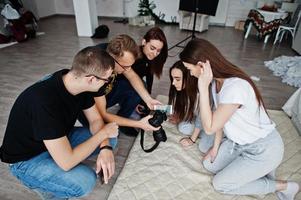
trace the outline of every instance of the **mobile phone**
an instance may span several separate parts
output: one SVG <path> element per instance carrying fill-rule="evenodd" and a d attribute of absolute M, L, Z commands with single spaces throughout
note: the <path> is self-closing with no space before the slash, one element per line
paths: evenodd
<path fill-rule="evenodd" d="M 173 109 L 172 105 L 154 105 L 154 110 L 159 110 L 164 112 L 168 115 L 171 115 L 173 113 Z"/>

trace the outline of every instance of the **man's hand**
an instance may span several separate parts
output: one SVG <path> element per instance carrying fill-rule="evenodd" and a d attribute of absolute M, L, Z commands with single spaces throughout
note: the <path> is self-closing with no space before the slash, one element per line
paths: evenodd
<path fill-rule="evenodd" d="M 161 105 L 163 104 L 159 101 L 155 99 L 151 98 L 150 97 L 150 101 L 149 99 L 146 103 L 149 108 L 149 109 L 153 110 L 154 109 L 154 105 Z"/>
<path fill-rule="evenodd" d="M 160 127 L 157 127 L 157 128 L 150 125 L 148 121 L 149 119 L 153 117 L 154 116 L 149 115 L 143 118 L 139 121 L 141 125 L 140 124 L 140 128 L 146 131 L 155 131 L 160 129 Z"/>
<path fill-rule="evenodd" d="M 115 165 L 114 156 L 112 151 L 107 149 L 102 149 L 98 156 L 96 164 L 96 171 L 97 175 L 101 169 L 103 173 L 104 183 L 107 184 L 109 179 L 114 175 L 115 169 Z"/>

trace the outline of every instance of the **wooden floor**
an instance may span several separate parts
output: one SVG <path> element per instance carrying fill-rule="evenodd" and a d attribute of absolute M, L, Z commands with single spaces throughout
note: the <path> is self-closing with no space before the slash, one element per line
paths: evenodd
<path fill-rule="evenodd" d="M 100 19 L 100 24 L 107 24 L 110 29 L 109 38 L 100 40 L 76 36 L 76 29 L 74 17 L 59 16 L 46 19 L 40 20 L 40 31 L 47 33 L 27 42 L 14 45 L 0 50 L 0 144 L 2 141 L 8 118 L 9 112 L 18 94 L 46 74 L 51 73 L 62 68 L 70 68 L 73 57 L 77 51 L 87 46 L 107 41 L 116 34 L 129 34 L 138 41 L 150 27 L 136 27 L 115 23 L 110 19 Z M 253 75 L 259 77 L 260 81 L 256 83 L 261 91 L 268 109 L 280 109 L 283 104 L 296 89 L 280 82 L 280 78 L 273 76 L 271 71 L 264 67 L 263 62 L 272 59 L 281 55 L 294 56 L 295 52 L 291 50 L 289 42 L 284 41 L 279 45 L 273 46 L 270 41 L 265 45 L 254 36 L 250 36 L 247 40 L 243 40 L 243 32 L 232 28 L 216 27 L 209 27 L 209 30 L 203 33 L 198 33 L 197 37 L 205 38 L 215 44 L 228 59 L 235 64 L 243 68 L 249 75 Z M 36 195 L 22 186 L 15 178 L 10 175 L 6 164 L 0 163 L 0 200 L 12 199 L 22 199 L 26 200 L 37 199 Z M 133 138 L 128 138 L 125 136 L 121 136 L 116 154 L 117 173 L 107 186 L 103 186 L 97 185 L 92 194 L 83 199 L 106 199 L 119 173 L 123 166 L 133 142 Z M 153 96 L 160 94 L 167 95 L 169 87 L 168 69 L 178 58 L 181 48 L 175 48 L 169 52 L 169 57 L 165 66 L 163 75 L 160 81 L 155 79 L 153 89 Z M 168 40 L 170 46 L 190 35 L 189 31 L 180 31 L 177 26 L 162 26 Z"/>

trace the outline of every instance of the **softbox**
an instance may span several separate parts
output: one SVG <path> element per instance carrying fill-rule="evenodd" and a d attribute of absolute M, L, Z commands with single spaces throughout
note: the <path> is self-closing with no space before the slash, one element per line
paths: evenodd
<path fill-rule="evenodd" d="M 179 10 L 187 11 L 191 12 L 195 12 L 208 15 L 215 16 L 218 4 L 218 0 L 180 0 Z"/>

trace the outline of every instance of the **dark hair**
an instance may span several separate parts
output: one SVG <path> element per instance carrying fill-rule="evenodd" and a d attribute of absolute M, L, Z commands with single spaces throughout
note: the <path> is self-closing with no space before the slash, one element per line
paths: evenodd
<path fill-rule="evenodd" d="M 114 68 L 115 64 L 114 60 L 106 51 L 102 50 L 98 47 L 93 46 L 91 47 L 87 47 L 78 52 L 75 56 L 73 60 L 71 71 L 77 75 L 80 75 L 85 73 L 88 74 L 101 74 L 106 71 Z"/>
<path fill-rule="evenodd" d="M 164 32 L 158 27 L 153 27 L 144 35 L 143 39 L 145 39 L 147 43 L 148 42 L 151 40 L 158 40 L 162 42 L 163 44 L 163 46 L 160 53 L 154 60 L 150 61 L 150 67 L 151 73 L 156 75 L 159 79 L 161 76 L 164 64 L 166 61 L 168 54 L 168 46 L 166 38 Z"/>
<path fill-rule="evenodd" d="M 110 41 L 107 47 L 107 52 L 117 57 L 121 57 L 123 56 L 125 51 L 127 51 L 131 53 L 134 57 L 135 61 L 139 56 L 139 48 L 136 43 L 130 36 L 123 34 L 117 36 Z"/>
<path fill-rule="evenodd" d="M 198 86 L 197 82 L 198 82 L 197 78 L 191 76 L 189 70 L 183 65 L 182 61 L 178 61 L 170 68 L 169 73 L 170 79 L 169 100 L 169 104 L 173 105 L 174 109 L 174 113 L 180 121 L 189 121 L 191 122 L 194 118 L 194 112 L 198 107 L 197 95 L 198 93 Z M 182 89 L 181 91 L 177 91 L 175 87 L 172 84 L 173 79 L 172 81 L 171 71 L 174 69 L 178 69 L 182 71 Z"/>
<path fill-rule="evenodd" d="M 226 59 L 215 46 L 208 41 L 203 39 L 195 38 L 188 43 L 180 54 L 180 59 L 184 62 L 190 63 L 195 65 L 200 61 L 204 62 L 208 59 L 210 62 L 214 78 L 226 78 L 237 77 L 246 80 L 252 87 L 255 93 L 258 104 L 260 106 L 262 105 L 265 110 L 265 106 L 261 95 L 259 91 L 254 83 L 248 75 L 238 67 L 233 64 Z"/>

